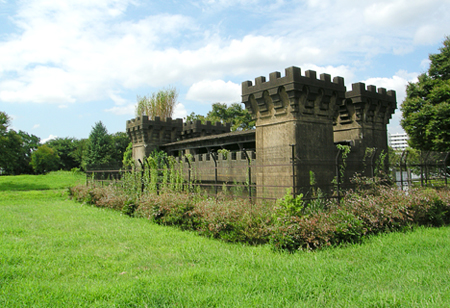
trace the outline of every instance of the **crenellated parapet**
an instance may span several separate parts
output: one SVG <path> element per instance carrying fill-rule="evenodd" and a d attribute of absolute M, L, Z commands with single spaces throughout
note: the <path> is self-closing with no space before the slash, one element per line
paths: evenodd
<path fill-rule="evenodd" d="M 126 131 L 133 144 L 133 159 L 143 161 L 144 157 L 148 156 L 153 151 L 163 144 L 173 142 L 180 139 L 182 130 L 183 122 L 182 118 L 176 119 L 168 118 L 164 121 L 157 117 L 153 120 L 149 120 L 148 116 L 142 116 L 127 121 L 126 126 Z"/>
<path fill-rule="evenodd" d="M 175 141 L 180 138 L 182 130 L 183 122 L 181 118 L 177 119 L 167 118 L 164 122 L 158 116 L 153 120 L 149 120 L 148 116 L 141 116 L 127 121 L 126 130 L 133 143 L 149 143 L 162 144 Z"/>
<path fill-rule="evenodd" d="M 396 99 L 396 93 L 392 90 L 388 91 L 384 88 L 377 88 L 371 84 L 367 86 L 363 83 L 353 83 L 351 91 L 346 92 L 345 98 L 339 106 L 339 110 L 337 115 L 335 125 L 344 126 L 354 123 L 360 125 L 379 126 L 385 128 L 389 121 L 397 106 Z"/>
<path fill-rule="evenodd" d="M 231 127 L 231 123 L 223 123 L 217 122 L 213 125 L 210 121 L 207 121 L 206 124 L 202 124 L 200 120 L 193 121 L 187 122 L 183 124 L 182 132 L 181 136 L 183 140 L 188 139 L 207 136 L 220 134 L 230 132 Z"/>
<path fill-rule="evenodd" d="M 315 71 L 309 70 L 305 72 L 305 76 L 302 76 L 300 67 L 290 67 L 285 69 L 285 75 L 283 78 L 279 72 L 274 72 L 269 75 L 268 82 L 265 77 L 259 77 L 255 79 L 255 85 L 250 81 L 246 81 L 242 83 L 242 101 L 247 109 L 253 116 L 257 120 L 283 116 L 294 117 L 310 117 L 308 116 L 332 118 L 337 103 L 345 98 L 345 90 L 344 79 L 341 77 L 334 77 L 332 81 L 330 74 L 321 74 L 319 80 Z"/>

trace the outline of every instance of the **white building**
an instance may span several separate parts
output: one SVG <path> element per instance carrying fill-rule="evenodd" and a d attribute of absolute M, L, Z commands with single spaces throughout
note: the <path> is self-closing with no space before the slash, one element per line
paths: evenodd
<path fill-rule="evenodd" d="M 409 138 L 407 134 L 405 133 L 398 133 L 394 134 L 389 134 L 388 137 L 388 145 L 394 149 L 395 150 L 405 150 L 408 146 L 408 140 Z"/>

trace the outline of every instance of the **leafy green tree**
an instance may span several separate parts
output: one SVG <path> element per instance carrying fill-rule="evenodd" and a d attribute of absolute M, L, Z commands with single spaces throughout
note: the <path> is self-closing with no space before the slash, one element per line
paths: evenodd
<path fill-rule="evenodd" d="M 164 122 L 166 118 L 172 117 L 176 103 L 177 105 L 178 91 L 174 88 L 170 88 L 166 89 L 160 90 L 156 93 L 154 93 L 150 96 L 137 97 L 138 103 L 136 109 L 136 116 L 147 115 L 150 119 L 154 120 L 158 115 Z"/>
<path fill-rule="evenodd" d="M 29 174 L 33 172 L 33 170 L 30 164 L 31 160 L 31 156 L 34 151 L 40 146 L 40 138 L 34 135 L 25 132 L 20 130 L 18 134 L 21 139 L 21 146 L 19 152 L 17 153 L 19 162 L 18 168 L 13 172 L 16 174 L 25 174 L 23 173 Z"/>
<path fill-rule="evenodd" d="M 187 121 L 200 120 L 204 123 L 207 121 L 211 121 L 211 123 L 221 122 L 222 123 L 231 123 L 231 131 L 242 130 L 247 130 L 254 129 L 255 122 L 249 112 L 238 103 L 232 103 L 229 107 L 224 103 L 216 103 L 212 105 L 212 109 L 205 117 L 201 115 L 197 115 L 193 112 L 188 116 L 186 118 Z"/>
<path fill-rule="evenodd" d="M 2 173 L 15 174 L 32 173 L 32 169 L 29 164 L 31 160 L 31 154 L 39 145 L 40 140 L 37 136 L 31 135 L 22 131 L 17 132 L 13 130 L 8 130 L 8 126 L 10 125 L 10 117 L 4 112 L 0 112 L 0 168 Z"/>
<path fill-rule="evenodd" d="M 0 111 L 0 136 L 2 136 L 6 134 L 8 126 L 10 125 L 10 117 L 4 112 Z"/>
<path fill-rule="evenodd" d="M 450 151 L 450 37 L 447 37 L 444 42 L 439 54 L 431 54 L 429 58 L 431 62 L 428 72 L 420 75 L 417 82 L 408 84 L 406 92 L 407 96 L 401 107 L 403 113 L 402 117 L 401 124 L 404 129 L 410 137 L 409 142 L 410 146 L 419 150 L 430 151 Z"/>
<path fill-rule="evenodd" d="M 131 140 L 127 134 L 123 132 L 117 132 L 110 137 L 112 137 L 113 149 L 113 160 L 118 163 L 120 164 L 123 160 L 124 154 L 127 149 L 128 145 L 130 144 Z"/>
<path fill-rule="evenodd" d="M 74 168 L 80 168 L 80 162 L 77 158 L 75 153 L 77 150 L 79 145 L 79 141 L 74 138 L 65 137 L 67 138 L 58 138 L 47 141 L 46 145 L 55 150 L 60 158 L 59 166 L 58 169 L 65 170 L 70 170 Z"/>
<path fill-rule="evenodd" d="M 100 120 L 94 126 L 87 141 L 85 154 L 83 158 L 83 166 L 85 167 L 99 165 L 103 165 L 110 164 L 113 160 L 113 152 L 112 137 L 108 133 L 106 128 Z"/>
<path fill-rule="evenodd" d="M 20 155 L 22 148 L 22 140 L 19 134 L 13 130 L 9 130 L 5 135 L 1 137 L 0 146 L 0 167 L 4 173 L 13 175 L 18 174 L 21 167 L 21 159 Z"/>
<path fill-rule="evenodd" d="M 32 153 L 31 158 L 31 165 L 35 173 L 38 174 L 46 173 L 51 171 L 58 170 L 59 162 L 59 157 L 56 151 L 45 144 L 37 148 L 37 150 Z"/>
<path fill-rule="evenodd" d="M 72 156 L 76 162 L 77 163 L 77 167 L 83 168 L 84 156 L 86 152 L 88 139 L 84 138 L 85 139 L 76 140 L 75 143 L 76 146 L 73 152 L 72 151 Z"/>

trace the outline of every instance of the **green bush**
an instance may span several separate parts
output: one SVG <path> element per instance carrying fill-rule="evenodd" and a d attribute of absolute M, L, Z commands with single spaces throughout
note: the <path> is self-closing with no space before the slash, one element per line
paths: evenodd
<path fill-rule="evenodd" d="M 118 210 L 127 215 L 137 217 L 144 217 L 162 225 L 176 226 L 184 230 L 193 230 L 204 236 L 231 242 L 239 242 L 251 244 L 262 244 L 270 242 L 273 248 L 292 251 L 300 249 L 315 249 L 348 242 L 360 242 L 366 235 L 410 229 L 415 225 L 440 226 L 450 223 L 450 194 L 448 190 L 437 191 L 420 189 L 411 190 L 407 193 L 390 187 L 378 187 L 375 194 L 357 193 L 348 194 L 339 205 L 329 203 L 326 207 L 319 207 L 313 210 L 306 210 L 301 195 L 293 198 L 289 193 L 275 205 L 264 203 L 254 204 L 246 199 L 228 199 L 223 194 L 215 198 L 201 198 L 196 194 L 176 193 L 166 190 L 159 195 L 148 193 L 141 195 L 139 199 L 134 199 L 125 193 L 122 187 L 111 185 L 105 188 L 80 186 L 70 188 L 70 195 L 78 201 Z"/>

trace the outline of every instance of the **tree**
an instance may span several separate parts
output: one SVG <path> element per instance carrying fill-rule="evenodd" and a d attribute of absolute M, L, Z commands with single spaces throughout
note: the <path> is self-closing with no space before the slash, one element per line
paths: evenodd
<path fill-rule="evenodd" d="M 32 153 L 31 158 L 31 165 L 35 173 L 39 174 L 46 173 L 51 171 L 58 170 L 59 162 L 59 157 L 55 150 L 51 148 L 44 144 L 36 149 L 37 150 Z"/>
<path fill-rule="evenodd" d="M 98 121 L 92 129 L 86 145 L 86 151 L 84 156 L 83 167 L 90 166 L 111 164 L 113 155 L 112 138 L 108 133 L 106 128 L 101 121 Z"/>
<path fill-rule="evenodd" d="M 404 129 L 409 136 L 409 145 L 413 148 L 425 151 L 450 151 L 450 37 L 447 37 L 440 49 L 440 53 L 429 55 L 430 65 L 428 72 L 420 75 L 417 83 L 409 83 L 406 90 L 407 96 L 401 107 L 403 113 L 402 117 L 401 124 Z"/>
<path fill-rule="evenodd" d="M 238 103 L 233 103 L 229 107 L 224 103 L 216 103 L 212 105 L 212 109 L 205 117 L 201 115 L 197 115 L 193 112 L 188 116 L 186 117 L 186 121 L 190 121 L 199 120 L 203 122 L 201 123 L 206 123 L 206 121 L 211 121 L 211 123 L 219 122 L 222 123 L 231 123 L 231 131 L 242 130 L 249 130 L 254 128 L 255 122 L 249 112 Z"/>
<path fill-rule="evenodd" d="M 32 173 L 32 169 L 29 164 L 31 160 L 31 153 L 39 147 L 40 138 L 22 131 L 17 132 L 13 130 L 8 130 L 8 126 L 10 125 L 10 117 L 4 112 L 0 112 L 0 168 L 2 173 L 15 174 Z"/>
<path fill-rule="evenodd" d="M 136 110 L 136 116 L 147 115 L 152 121 L 156 117 L 160 117 L 164 122 L 166 118 L 172 117 L 174 109 L 176 105 L 178 96 L 178 91 L 174 88 L 169 88 L 167 89 L 160 90 L 156 93 L 154 93 L 150 96 L 137 97 L 138 102 Z"/>
<path fill-rule="evenodd" d="M 65 170 L 70 170 L 74 168 L 80 167 L 81 160 L 77 160 L 76 152 L 79 146 L 79 141 L 74 138 L 65 137 L 67 138 L 58 138 L 47 141 L 46 145 L 55 150 L 60 158 L 59 166 L 58 169 Z"/>
<path fill-rule="evenodd" d="M 127 149 L 128 145 L 130 144 L 131 140 L 127 134 L 123 132 L 117 132 L 110 137 L 112 137 L 113 149 L 113 157 L 112 157 L 115 162 L 120 164 L 123 160 L 124 154 Z"/>
<path fill-rule="evenodd" d="M 29 174 L 33 172 L 33 170 L 30 164 L 31 160 L 31 156 L 34 151 L 40 146 L 40 138 L 32 134 L 29 134 L 23 131 L 19 130 L 18 134 L 21 139 L 21 144 L 19 152 L 17 153 L 18 159 L 18 168 L 13 172 L 16 174 Z"/>

